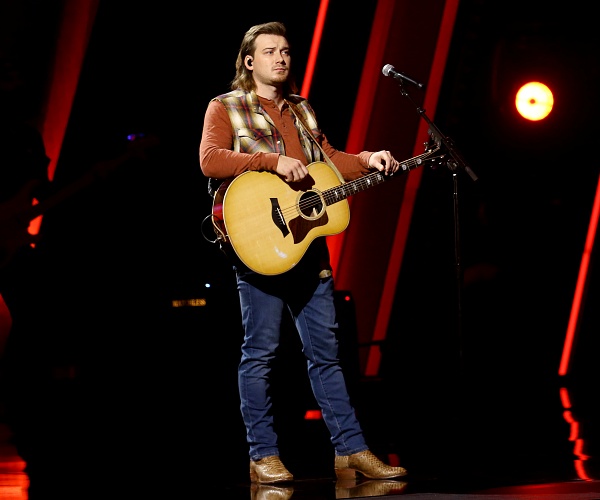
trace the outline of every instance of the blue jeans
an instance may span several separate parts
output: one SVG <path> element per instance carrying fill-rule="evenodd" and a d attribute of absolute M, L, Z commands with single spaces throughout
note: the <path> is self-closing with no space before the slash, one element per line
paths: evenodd
<path fill-rule="evenodd" d="M 274 430 L 270 384 L 271 365 L 280 341 L 280 330 L 284 308 L 288 308 L 300 336 L 303 352 L 307 360 L 308 374 L 313 393 L 321 411 L 337 455 L 348 455 L 368 449 L 348 393 L 338 356 L 338 342 L 336 335 L 338 328 L 334 300 L 333 278 L 320 279 L 316 273 L 293 270 L 278 276 L 237 275 L 237 284 L 240 300 L 244 337 L 241 360 L 238 371 L 238 382 L 241 404 L 241 411 L 246 430 L 250 459 L 255 461 L 270 455 L 279 455 L 277 436 Z"/>

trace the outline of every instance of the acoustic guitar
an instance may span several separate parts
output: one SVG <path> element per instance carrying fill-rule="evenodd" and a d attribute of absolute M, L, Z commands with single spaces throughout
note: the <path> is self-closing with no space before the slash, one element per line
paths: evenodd
<path fill-rule="evenodd" d="M 346 229 L 350 220 L 348 197 L 431 162 L 442 160 L 445 155 L 439 154 L 440 146 L 439 141 L 426 142 L 425 152 L 401 163 L 401 170 L 396 174 L 387 176 L 377 170 L 353 181 L 344 182 L 334 168 L 323 162 L 314 162 L 308 165 L 309 174 L 301 181 L 296 183 L 287 183 L 277 174 L 267 171 L 247 171 L 228 181 L 222 183 L 214 196 L 212 208 L 213 227 L 220 242 L 231 246 L 242 262 L 257 273 L 265 275 L 276 275 L 288 271 L 297 264 L 316 238 L 338 234 Z"/>

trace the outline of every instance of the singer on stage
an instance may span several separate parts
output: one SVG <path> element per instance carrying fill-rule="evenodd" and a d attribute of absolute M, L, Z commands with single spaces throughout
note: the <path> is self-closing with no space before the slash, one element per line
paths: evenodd
<path fill-rule="evenodd" d="M 247 268 L 231 249 L 224 248 L 231 260 L 233 274 L 237 281 L 244 334 L 238 371 L 238 381 L 241 415 L 245 427 L 249 452 L 250 481 L 257 483 L 293 482 L 294 476 L 282 462 L 275 428 L 270 389 L 271 366 L 278 353 L 283 315 L 290 313 L 301 340 L 312 390 L 321 410 L 335 453 L 334 469 L 338 477 L 354 477 L 356 473 L 372 479 L 392 478 L 406 475 L 405 468 L 386 465 L 369 449 L 350 399 L 338 357 L 338 324 L 334 301 L 334 283 L 326 240 L 320 236 L 313 242 L 297 264 L 291 269 L 276 275 L 265 275 Z M 269 22 L 252 27 L 244 34 L 236 61 L 236 73 L 230 91 L 213 98 L 206 109 L 199 151 L 200 167 L 209 181 L 209 192 L 213 194 L 220 184 L 248 171 L 267 171 L 278 178 L 283 189 L 300 182 L 310 174 L 310 163 L 325 162 L 338 170 L 345 181 L 356 179 L 376 169 L 390 176 L 400 168 L 399 162 L 386 150 L 350 154 L 334 149 L 319 126 L 315 112 L 306 99 L 298 95 L 292 72 L 292 52 L 287 39 L 285 26 L 278 22 Z M 248 192 L 249 204 L 254 193 Z"/>

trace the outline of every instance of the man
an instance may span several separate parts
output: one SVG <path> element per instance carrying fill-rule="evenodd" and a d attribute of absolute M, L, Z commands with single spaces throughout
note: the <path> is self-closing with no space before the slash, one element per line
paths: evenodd
<path fill-rule="evenodd" d="M 279 342 L 284 307 L 289 310 L 299 333 L 307 361 L 310 384 L 335 448 L 335 471 L 339 478 L 355 477 L 356 472 L 374 480 L 406 475 L 405 468 L 386 465 L 369 450 L 350 400 L 338 357 L 337 322 L 334 301 L 334 286 L 326 241 L 317 237 L 294 266 L 278 274 L 263 274 L 248 267 L 231 252 L 238 287 L 244 331 L 241 360 L 237 372 L 242 415 L 249 447 L 251 481 L 257 483 L 274 483 L 292 481 L 293 476 L 280 460 L 277 437 L 274 428 L 269 376 Z M 310 163 L 324 160 L 332 163 L 346 181 L 356 179 L 376 169 L 389 175 L 399 170 L 399 163 L 388 151 L 368 152 L 352 155 L 334 149 L 319 128 L 314 112 L 307 100 L 297 95 L 297 88 L 290 72 L 291 58 L 285 26 L 277 21 L 251 27 L 245 34 L 236 60 L 236 75 L 231 85 L 232 91 L 212 99 L 207 107 L 200 147 L 200 163 L 203 173 L 211 180 L 209 186 L 215 187 L 215 181 L 229 180 L 247 171 L 267 171 L 291 186 L 299 183 L 308 176 Z"/>

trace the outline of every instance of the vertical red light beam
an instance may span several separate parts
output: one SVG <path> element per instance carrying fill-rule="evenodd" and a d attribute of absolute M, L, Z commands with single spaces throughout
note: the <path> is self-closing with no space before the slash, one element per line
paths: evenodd
<path fill-rule="evenodd" d="M 391 26 L 395 4 L 395 0 L 378 0 L 370 36 L 368 43 L 367 55 L 364 61 L 358 93 L 355 101 L 353 114 L 345 150 L 350 153 L 356 153 L 362 151 L 364 147 L 368 128 L 365 124 L 369 123 L 376 93 L 378 79 L 380 74 L 378 69 L 385 53 L 386 43 Z M 338 270 L 346 236 L 345 231 L 336 235 L 326 237 L 331 259 L 334 276 L 338 276 Z M 348 198 L 348 204 L 352 209 L 352 198 Z"/>
<path fill-rule="evenodd" d="M 330 0 L 321 0 L 314 31 L 313 38 L 310 50 L 301 91 L 301 95 L 306 98 L 308 98 L 313 77 L 325 22 L 329 1 Z"/>
<path fill-rule="evenodd" d="M 49 169 L 49 179 L 53 179 L 75 94 L 89 39 L 93 26 L 99 0 L 82 3 L 75 0 L 69 0 L 65 4 L 61 25 L 57 42 L 56 51 L 52 74 L 49 86 L 46 111 L 43 124 L 43 134 L 50 162 Z"/>
<path fill-rule="evenodd" d="M 560 364 L 558 372 L 560 376 L 566 375 L 568 371 L 575 334 L 577 329 L 583 294 L 585 289 L 585 285 L 596 233 L 600 211 L 600 176 L 597 188 L 583 254 L 582 258 L 569 320 Z"/>
<path fill-rule="evenodd" d="M 383 285 L 382 294 L 366 365 L 364 372 L 365 376 L 378 376 L 381 360 L 380 344 L 386 337 L 401 266 L 408 235 L 408 231 L 423 170 L 416 170 L 409 175 L 406 184 L 400 212 L 397 221 L 394 240 L 385 281 Z M 445 3 L 434 56 L 428 81 L 428 87 L 425 95 L 424 108 L 434 114 L 439 96 L 458 9 L 459 0 L 447 0 Z M 428 136 L 427 131 L 428 124 L 421 120 L 414 153 L 419 155 L 422 151 L 422 146 Z"/>
<path fill-rule="evenodd" d="M 99 0 L 87 2 L 79 2 L 75 0 L 68 0 L 64 5 L 51 74 L 49 78 L 45 111 L 42 121 L 42 134 L 47 154 L 50 159 L 48 170 L 48 179 L 53 180 L 69 118 L 88 42 L 93 26 Z M 43 215 L 32 220 L 29 226 L 29 233 L 34 234 L 39 233 Z"/>

